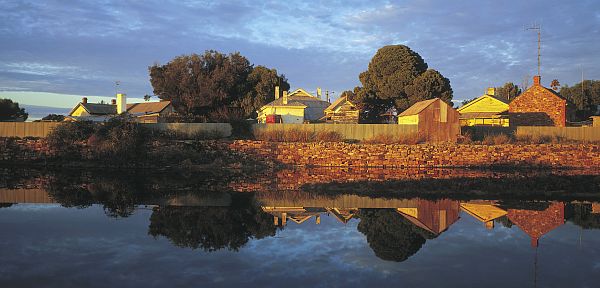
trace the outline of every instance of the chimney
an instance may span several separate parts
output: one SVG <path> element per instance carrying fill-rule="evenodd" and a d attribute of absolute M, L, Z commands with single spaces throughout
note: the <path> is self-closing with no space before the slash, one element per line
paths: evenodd
<path fill-rule="evenodd" d="M 320 87 L 317 87 L 317 96 L 320 100 L 322 96 L 322 91 Z"/>
<path fill-rule="evenodd" d="M 89 103 L 88 102 L 88 98 L 87 97 L 83 97 L 82 99 L 82 103 L 85 104 Z"/>
<path fill-rule="evenodd" d="M 279 99 L 280 95 L 280 90 L 279 86 L 275 86 L 275 93 L 274 91 L 275 95 L 275 99 Z"/>
<path fill-rule="evenodd" d="M 541 76 L 538 75 L 533 77 L 534 85 L 535 86 L 540 86 L 541 84 L 540 85 L 541 80 Z"/>
<path fill-rule="evenodd" d="M 497 90 L 493 87 L 491 87 L 487 89 L 487 91 L 486 95 L 493 96 L 495 96 L 495 90 Z"/>
<path fill-rule="evenodd" d="M 286 105 L 288 104 L 288 91 L 283 91 L 283 104 Z"/>
<path fill-rule="evenodd" d="M 116 99 L 111 99 L 111 105 L 116 105 Z"/>
<path fill-rule="evenodd" d="M 115 96 L 117 96 L 117 114 L 121 114 L 125 112 L 126 112 L 126 94 L 119 93 Z"/>

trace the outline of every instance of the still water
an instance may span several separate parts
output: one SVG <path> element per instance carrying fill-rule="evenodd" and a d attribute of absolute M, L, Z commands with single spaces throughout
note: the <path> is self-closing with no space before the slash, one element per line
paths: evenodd
<path fill-rule="evenodd" d="M 99 172 L 5 171 L 0 192 L 0 287 L 237 287 L 242 286 L 335 287 L 352 285 L 418 287 L 598 287 L 600 275 L 600 203 L 593 196 L 600 193 L 600 178 L 594 173 L 534 173 L 451 171 L 426 172 L 330 171 L 334 178 L 342 174 L 355 180 L 339 183 L 324 176 L 326 171 L 283 171 L 263 177 L 244 174 L 198 173 L 194 176 L 105 174 Z M 428 183 L 422 197 L 402 197 L 360 192 L 378 189 L 400 191 L 416 183 Z M 510 187 L 526 187 L 542 179 L 559 179 L 559 183 L 581 183 L 567 192 L 555 181 L 537 182 L 542 192 L 519 198 Z M 434 198 L 426 191 L 439 190 L 437 180 L 447 187 L 449 181 L 465 189 L 462 193 L 446 193 Z M 471 187 L 474 183 L 486 183 L 490 193 Z M 331 193 L 323 189 L 335 190 L 331 183 L 348 191 Z M 502 185 L 508 193 L 502 194 L 492 188 Z M 379 176 L 361 179 L 368 172 Z"/>

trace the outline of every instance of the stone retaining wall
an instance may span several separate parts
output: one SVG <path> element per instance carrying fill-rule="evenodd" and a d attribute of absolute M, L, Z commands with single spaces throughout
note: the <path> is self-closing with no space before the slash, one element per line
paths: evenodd
<path fill-rule="evenodd" d="M 474 167 L 497 166 L 550 167 L 568 167 L 591 168 L 600 167 L 600 145 L 594 144 L 550 144 L 522 145 L 516 144 L 494 145 L 467 145 L 445 144 L 435 145 L 429 144 L 409 145 L 391 144 L 393 145 L 375 144 L 317 143 L 271 143 L 256 141 L 235 141 L 229 145 L 230 149 L 241 151 L 259 158 L 270 158 L 284 164 L 303 166 L 367 167 Z"/>
<path fill-rule="evenodd" d="M 238 140 L 229 142 L 221 141 L 197 141 L 188 145 L 196 145 L 198 150 L 218 151 L 222 157 L 239 159 L 241 165 L 251 160 L 269 162 L 300 166 L 349 167 L 380 167 L 391 168 L 414 167 L 488 167 L 492 166 L 531 167 L 558 167 L 595 168 L 600 167 L 600 144 L 531 144 L 527 145 L 515 144 L 496 145 L 438 144 L 401 145 L 397 144 L 388 145 L 382 144 L 352 144 L 332 142 L 316 143 L 284 143 Z M 11 163 L 45 162 L 52 159 L 56 152 L 51 150 L 44 139 L 18 139 L 0 138 L 0 162 Z M 89 148 L 84 142 L 81 146 L 84 151 L 79 155 L 85 155 Z M 157 149 L 157 144 L 148 145 L 148 149 Z M 162 142 L 161 146 L 172 145 Z"/>

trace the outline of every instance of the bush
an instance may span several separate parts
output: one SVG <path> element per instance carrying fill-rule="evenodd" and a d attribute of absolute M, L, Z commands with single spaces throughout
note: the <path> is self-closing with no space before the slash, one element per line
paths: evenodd
<path fill-rule="evenodd" d="M 301 129 L 293 128 L 295 129 L 279 130 L 259 130 L 255 131 L 254 135 L 256 140 L 268 141 L 273 142 L 339 142 L 343 141 L 343 136 L 337 132 L 333 131 L 321 131 L 315 132 L 309 131 L 305 129 Z"/>
<path fill-rule="evenodd" d="M 59 156 L 68 158 L 81 159 L 82 145 L 85 141 L 89 145 L 92 159 L 109 159 L 117 162 L 141 158 L 145 153 L 145 145 L 149 138 L 148 130 L 137 123 L 129 121 L 122 117 L 116 117 L 104 123 L 96 123 L 89 121 L 63 122 L 49 133 L 47 140 L 50 148 L 56 150 Z"/>
<path fill-rule="evenodd" d="M 379 134 L 369 139 L 363 141 L 363 143 L 368 144 L 399 144 L 412 145 L 421 143 L 425 142 L 425 138 L 417 133 L 410 133 L 412 134 L 394 136 L 389 134 Z"/>

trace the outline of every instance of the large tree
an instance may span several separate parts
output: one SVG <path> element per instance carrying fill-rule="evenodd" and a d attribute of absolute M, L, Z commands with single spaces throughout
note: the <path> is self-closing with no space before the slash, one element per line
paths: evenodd
<path fill-rule="evenodd" d="M 290 87 L 283 75 L 278 75 L 276 70 L 260 66 L 254 68 L 246 58 L 238 53 L 224 54 L 210 50 L 201 55 L 196 54 L 179 56 L 164 65 L 155 64 L 149 67 L 150 79 L 155 95 L 164 100 L 171 100 L 176 110 L 181 113 L 198 116 L 200 121 L 221 121 L 225 118 L 237 118 L 248 117 L 255 109 L 274 97 L 270 97 L 268 93 L 273 94 L 274 84 L 280 84 L 285 89 Z M 264 88 L 271 85 L 271 88 Z"/>
<path fill-rule="evenodd" d="M 509 102 L 519 95 L 522 91 L 520 87 L 512 82 L 508 82 L 503 85 L 503 86 L 494 88 L 496 89 L 495 96 L 500 99 L 505 100 L 503 101 Z"/>
<path fill-rule="evenodd" d="M 598 110 L 598 105 L 600 105 L 600 80 L 586 80 L 571 86 L 565 85 L 560 88 L 560 94 L 575 104 L 577 112 L 577 116 L 580 120 L 584 120 L 593 115 L 600 113 Z"/>
<path fill-rule="evenodd" d="M 393 107 L 401 111 L 406 109 L 416 102 L 438 97 L 449 103 L 452 98 L 452 90 L 449 80 L 441 75 L 438 71 L 429 68 L 420 55 L 405 45 L 390 45 L 380 48 L 370 62 L 367 70 L 358 76 L 363 86 L 355 88 L 356 100 L 364 113 L 362 121 L 377 122 L 380 114 Z"/>
<path fill-rule="evenodd" d="M 24 108 L 20 108 L 18 103 L 14 102 L 10 99 L 0 99 L 0 121 L 10 121 L 20 119 L 26 120 L 28 117 L 28 113 L 26 113 Z"/>

